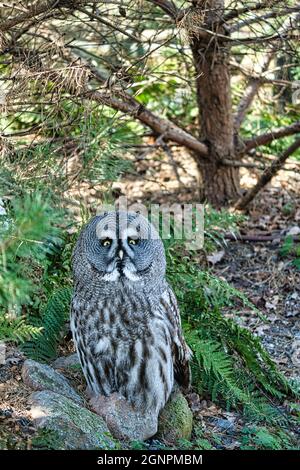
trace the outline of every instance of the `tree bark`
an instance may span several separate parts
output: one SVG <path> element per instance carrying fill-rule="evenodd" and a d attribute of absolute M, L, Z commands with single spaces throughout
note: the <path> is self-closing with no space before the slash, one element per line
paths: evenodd
<path fill-rule="evenodd" d="M 202 175 L 205 198 L 215 206 L 225 205 L 238 199 L 240 192 L 238 167 L 227 167 L 222 164 L 222 160 L 235 160 L 233 115 L 232 108 L 229 63 L 229 48 L 228 41 L 223 42 L 221 38 L 214 37 L 210 34 L 205 35 L 202 30 L 201 35 L 194 34 L 191 40 L 191 45 L 197 77 L 196 78 L 196 88 L 199 111 L 199 117 L 201 125 L 201 141 L 205 143 L 209 150 L 209 161 L 196 157 L 198 166 Z M 216 0 L 206 1 L 207 12 L 204 18 L 204 23 L 200 25 L 205 29 L 224 36 L 228 34 L 221 21 L 224 9 L 224 1 Z M 201 1 L 193 1 L 194 6 L 201 8 Z"/>

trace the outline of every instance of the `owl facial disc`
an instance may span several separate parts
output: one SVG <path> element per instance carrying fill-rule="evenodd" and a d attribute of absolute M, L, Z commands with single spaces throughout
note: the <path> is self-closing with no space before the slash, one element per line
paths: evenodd
<path fill-rule="evenodd" d="M 85 275 L 90 277 L 90 283 L 95 286 L 102 283 L 121 285 L 126 287 L 138 289 L 151 289 L 165 276 L 165 258 L 163 245 L 153 225 L 140 214 L 128 212 L 109 212 L 93 218 L 82 232 L 80 243 L 82 244 L 83 251 L 82 255 L 90 265 L 90 269 L 86 271 Z M 73 266 L 76 273 L 77 265 L 79 277 L 79 263 Z"/>

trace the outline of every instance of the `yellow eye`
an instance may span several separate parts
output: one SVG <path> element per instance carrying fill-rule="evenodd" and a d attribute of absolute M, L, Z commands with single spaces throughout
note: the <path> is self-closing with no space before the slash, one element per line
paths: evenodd
<path fill-rule="evenodd" d="M 136 245 L 138 243 L 138 239 L 128 238 L 128 244 L 131 245 Z"/>
<path fill-rule="evenodd" d="M 103 247 L 107 247 L 111 246 L 112 240 L 108 238 L 106 238 L 100 241 L 100 242 Z"/>

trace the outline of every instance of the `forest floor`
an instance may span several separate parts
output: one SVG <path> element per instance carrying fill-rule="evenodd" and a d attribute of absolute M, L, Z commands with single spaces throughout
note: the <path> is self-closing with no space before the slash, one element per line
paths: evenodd
<path fill-rule="evenodd" d="M 263 190 L 249 208 L 246 220 L 239 227 L 240 233 L 251 238 L 261 235 L 272 235 L 274 240 L 265 242 L 226 240 L 208 260 L 212 272 L 244 292 L 266 317 L 266 321 L 254 315 L 245 307 L 238 312 L 226 311 L 225 315 L 234 316 L 237 321 L 259 336 L 282 372 L 289 377 L 300 378 L 300 269 L 293 265 L 293 258 L 289 255 L 282 256 L 281 251 L 284 235 L 291 233 L 299 236 L 300 218 L 300 173 L 281 171 L 268 187 Z M 146 153 L 139 161 L 133 174 L 125 176 L 120 183 L 113 185 L 117 195 L 130 195 L 130 199 L 151 203 L 192 202 L 196 186 L 196 170 L 187 158 L 179 169 L 176 177 L 173 166 L 168 160 L 151 157 Z M 0 390 L 1 394 L 0 413 L 0 442 L 4 435 L 8 435 L 11 448 L 31 448 L 34 431 L 28 412 L 27 400 L 30 390 L 21 382 L 22 355 L 13 347 L 9 350 L 8 359 L 5 365 L 0 366 Z M 196 419 L 201 425 L 204 437 L 210 442 L 213 448 L 237 449 L 241 446 L 243 419 L 238 413 L 226 411 L 208 400 L 203 400 L 195 393 L 190 393 L 188 398 Z M 256 173 L 243 170 L 242 182 L 245 187 L 252 185 L 256 178 Z M 78 371 L 69 377 L 77 389 L 81 392 L 85 386 Z M 65 354 L 73 352 L 69 343 L 61 352 Z M 143 160 L 147 159 L 147 167 Z M 156 177 L 153 181 L 154 169 Z"/>

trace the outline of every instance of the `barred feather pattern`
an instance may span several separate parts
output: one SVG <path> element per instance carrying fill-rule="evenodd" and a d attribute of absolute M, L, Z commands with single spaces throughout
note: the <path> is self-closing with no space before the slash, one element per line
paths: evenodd
<path fill-rule="evenodd" d="M 144 410 L 150 409 L 158 414 L 168 400 L 174 385 L 174 378 L 181 385 L 188 386 L 190 378 L 189 361 L 190 351 L 183 338 L 180 334 L 180 319 L 174 294 L 168 286 L 159 298 L 150 300 L 145 296 L 138 297 L 130 291 L 105 300 L 91 295 L 89 290 L 73 297 L 71 317 L 71 328 L 83 371 L 90 390 L 94 394 L 102 394 L 107 396 L 114 392 L 118 392 L 128 400 L 134 407 Z"/>
<path fill-rule="evenodd" d="M 112 212 L 92 219 L 81 233 L 73 253 L 73 268 L 75 287 L 71 307 L 71 330 L 83 371 L 91 394 L 101 394 L 107 396 L 115 392 L 123 396 L 137 409 L 159 413 L 167 401 L 172 391 L 175 381 L 180 385 L 187 387 L 190 381 L 189 361 L 191 353 L 183 338 L 178 307 L 175 296 L 165 278 L 166 261 L 163 245 L 154 228 L 145 218 L 128 213 L 122 214 Z M 118 228 L 118 221 L 122 218 L 130 224 Z"/>

